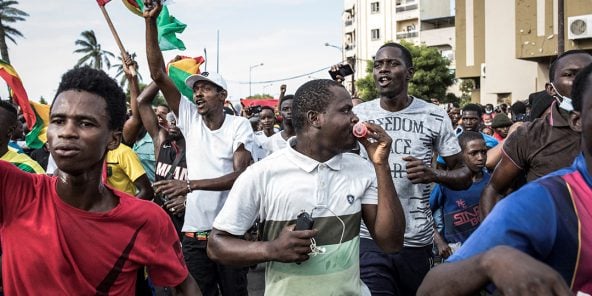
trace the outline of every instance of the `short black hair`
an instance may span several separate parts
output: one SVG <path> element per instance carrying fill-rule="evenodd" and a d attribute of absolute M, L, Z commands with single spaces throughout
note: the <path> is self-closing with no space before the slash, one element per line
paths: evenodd
<path fill-rule="evenodd" d="M 518 101 L 513 104 L 510 107 L 512 114 L 518 115 L 516 114 L 526 114 L 526 105 L 524 102 Z"/>
<path fill-rule="evenodd" d="M 463 131 L 463 132 L 458 138 L 460 146 L 463 151 L 466 149 L 466 146 L 470 141 L 475 140 L 482 140 L 484 141 L 482 134 L 478 132 L 474 131 Z"/>
<path fill-rule="evenodd" d="M 104 71 L 91 68 L 87 66 L 71 69 L 63 75 L 54 99 L 63 92 L 70 90 L 86 91 L 102 97 L 106 103 L 106 112 L 110 115 L 109 124 L 109 129 L 114 130 L 122 130 L 126 117 L 126 105 L 125 94 L 116 81 L 108 76 Z"/>
<path fill-rule="evenodd" d="M 471 103 L 466 105 L 462 108 L 463 113 L 467 111 L 474 111 L 478 113 L 478 117 L 482 118 L 481 117 L 483 113 L 483 110 L 481 106 L 476 104 Z"/>
<path fill-rule="evenodd" d="M 283 103 L 284 102 L 288 100 L 292 100 L 294 99 L 294 95 L 290 94 L 291 95 L 285 95 L 279 102 L 279 108 L 281 111 L 281 106 Z"/>
<path fill-rule="evenodd" d="M 330 102 L 329 98 L 333 95 L 331 88 L 334 87 L 344 87 L 340 84 L 330 79 L 315 79 L 307 82 L 298 88 L 295 94 L 292 109 L 292 123 L 295 130 L 297 132 L 305 127 L 307 119 L 307 111 L 313 111 L 321 112 L 325 111 Z"/>
<path fill-rule="evenodd" d="M 0 100 L 0 108 L 1 108 L 7 111 L 9 116 L 11 116 L 7 119 L 9 120 L 9 124 L 12 125 L 16 124 L 17 120 L 18 113 L 17 109 L 11 102 L 4 100 Z"/>
<path fill-rule="evenodd" d="M 382 48 L 389 47 L 398 49 L 402 52 L 403 60 L 407 68 L 412 68 L 413 66 L 413 61 L 412 56 L 410 52 L 407 48 L 400 44 L 392 42 L 383 45 L 378 49 L 381 50 Z"/>
<path fill-rule="evenodd" d="M 261 112 L 264 110 L 268 110 L 273 111 L 271 112 L 275 114 L 275 111 L 272 107 L 268 106 L 264 105 L 266 106 L 261 106 Z"/>
<path fill-rule="evenodd" d="M 585 50 L 568 50 L 557 57 L 551 64 L 549 70 L 549 80 L 550 82 L 554 82 L 556 67 L 558 62 L 565 57 L 570 55 L 577 54 L 585 54 L 590 55 L 590 52 Z"/>
<path fill-rule="evenodd" d="M 583 70 L 579 72 L 574 80 L 571 94 L 572 104 L 575 111 L 581 112 L 583 103 L 583 97 L 588 87 L 590 87 L 588 80 L 592 71 L 592 63 L 591 65 L 586 66 Z"/>

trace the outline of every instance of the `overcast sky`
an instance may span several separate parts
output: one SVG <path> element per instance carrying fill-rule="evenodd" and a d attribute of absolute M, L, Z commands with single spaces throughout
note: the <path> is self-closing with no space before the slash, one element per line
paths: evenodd
<path fill-rule="evenodd" d="M 208 60 L 207 71 L 216 72 L 216 30 L 220 31 L 220 72 L 229 83 L 229 96 L 235 100 L 249 95 L 249 66 L 261 63 L 265 65 L 252 69 L 252 82 L 282 79 L 312 72 L 327 67 L 340 61 L 341 53 L 338 49 L 324 46 L 326 42 L 336 45 L 341 45 L 341 16 L 343 8 L 343 0 L 220 0 L 216 1 L 194 0 L 174 0 L 169 6 L 170 13 L 186 24 L 188 29 L 180 36 L 188 49 L 184 51 L 164 51 L 165 61 L 178 54 L 193 56 L 202 55 L 207 47 Z M 118 49 L 101 12 L 95 0 L 62 0 L 42 1 L 20 0 L 18 8 L 30 14 L 26 21 L 14 25 L 26 38 L 17 40 L 18 44 L 8 43 L 11 62 L 21 77 L 30 99 L 37 100 L 42 96 L 51 101 L 55 94 L 61 75 L 73 66 L 82 55 L 74 54 L 75 42 L 84 30 L 94 30 L 101 47 L 118 55 Z M 145 24 L 143 18 L 134 15 L 125 8 L 121 0 L 112 0 L 106 7 L 127 50 L 137 53 L 140 71 L 145 83 L 149 82 L 145 52 Z M 277 96 L 281 82 L 271 83 L 252 83 L 252 94 L 265 92 Z M 299 85 L 311 78 L 330 78 L 325 70 L 300 79 L 285 81 L 288 86 L 288 93 L 293 93 Z M 0 86 L 0 95 L 6 99 L 6 89 Z"/>

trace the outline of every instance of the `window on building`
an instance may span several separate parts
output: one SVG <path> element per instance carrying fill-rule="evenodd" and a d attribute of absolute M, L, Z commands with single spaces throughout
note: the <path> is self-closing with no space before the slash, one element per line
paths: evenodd
<path fill-rule="evenodd" d="M 378 29 L 372 29 L 371 32 L 371 40 L 379 40 L 380 38 L 380 30 Z"/>
<path fill-rule="evenodd" d="M 379 13 L 380 11 L 380 7 L 379 2 L 372 2 L 371 5 L 371 13 Z"/>

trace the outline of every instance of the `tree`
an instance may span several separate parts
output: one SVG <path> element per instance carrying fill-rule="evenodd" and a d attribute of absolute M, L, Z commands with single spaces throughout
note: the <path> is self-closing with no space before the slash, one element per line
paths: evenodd
<path fill-rule="evenodd" d="M 364 101 L 368 101 L 377 98 L 379 94 L 376 88 L 375 83 L 373 76 L 373 62 L 368 60 L 366 69 L 367 75 L 364 77 L 356 81 L 356 85 L 357 89 L 358 97 Z"/>
<path fill-rule="evenodd" d="M 10 60 L 8 52 L 8 47 L 6 42 L 6 38 L 16 44 L 15 37 L 23 37 L 22 33 L 13 27 L 12 27 L 7 24 L 15 23 L 19 21 L 23 21 L 30 15 L 25 12 L 14 7 L 14 6 L 19 4 L 18 1 L 10 0 L 0 0 L 0 53 L 3 60 L 10 64 Z"/>
<path fill-rule="evenodd" d="M 423 45 L 417 46 L 402 40 L 401 45 L 405 46 L 410 52 L 413 58 L 414 70 L 413 78 L 409 83 L 409 94 L 429 101 L 430 98 L 436 98 L 442 101 L 445 97 L 447 88 L 454 83 L 454 75 L 448 67 L 451 63 L 447 58 L 443 57 L 437 49 Z M 369 62 L 367 69 L 368 75 L 356 82 L 359 96 L 364 100 L 370 100 L 378 97 L 378 94 L 372 73 L 373 69 L 373 62 Z"/>
<path fill-rule="evenodd" d="M 123 62 L 122 57 L 118 56 L 119 63 L 112 66 L 117 69 L 116 70 L 115 79 L 119 78 L 119 83 L 122 88 L 125 89 L 128 83 L 128 80 L 126 75 L 125 74 L 123 66 Z M 138 71 L 138 66 L 136 62 L 136 68 L 135 68 L 138 79 L 140 83 L 142 81 L 142 77 L 140 73 Z M 131 58 L 135 60 L 137 54 L 133 53 L 129 55 L 131 56 Z"/>
<path fill-rule="evenodd" d="M 82 38 L 75 41 L 75 45 L 80 46 L 80 48 L 76 49 L 73 53 L 79 53 L 86 54 L 81 58 L 80 58 L 75 66 L 76 67 L 83 65 L 88 65 L 96 69 L 103 70 L 104 65 L 108 70 L 111 66 L 111 63 L 108 57 L 115 58 L 114 54 L 109 51 L 103 50 L 102 51 L 101 46 L 97 41 L 95 34 L 93 30 L 82 31 L 81 36 Z"/>
<path fill-rule="evenodd" d="M 39 103 L 42 104 L 46 105 L 48 104 L 46 100 L 42 95 L 39 100 Z"/>
<path fill-rule="evenodd" d="M 159 90 L 154 100 L 152 102 L 152 106 L 165 105 L 167 105 L 167 102 Z M 126 101 L 128 104 L 129 106 L 130 98 L 130 93 L 129 89 L 130 88 L 126 89 Z M 144 84 L 140 82 L 139 84 L 140 94 L 147 86 L 147 84 Z"/>

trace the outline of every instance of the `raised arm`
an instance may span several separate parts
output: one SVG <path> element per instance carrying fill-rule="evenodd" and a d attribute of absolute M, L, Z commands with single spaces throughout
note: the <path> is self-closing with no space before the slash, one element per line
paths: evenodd
<path fill-rule="evenodd" d="M 155 150 L 155 158 L 158 159 L 159 150 L 162 138 L 161 137 L 161 132 L 165 132 L 159 127 L 157 117 L 152 107 L 152 103 L 158 92 L 158 87 L 155 82 L 151 82 L 142 92 L 138 97 L 138 112 L 140 116 L 145 128 L 152 139 L 154 144 Z"/>
<path fill-rule="evenodd" d="M 489 282 L 493 282 L 502 295 L 572 295 L 562 277 L 554 270 L 548 266 L 534 259 L 528 255 L 508 246 L 498 246 L 486 252 L 461 261 L 441 264 L 432 269 L 424 279 L 416 295 L 474 295 Z"/>
<path fill-rule="evenodd" d="M 136 62 L 132 59 L 130 55 L 126 53 L 122 58 L 122 62 L 123 70 L 125 74 L 128 81 L 128 85 L 130 93 L 130 100 L 131 116 L 125 123 L 123 130 L 123 141 L 126 145 L 131 146 L 135 143 L 140 130 L 142 125 L 142 121 L 138 112 L 137 99 L 140 92 L 139 89 L 139 83 L 138 79 L 137 74 L 132 74 L 131 68 L 137 68 Z"/>
<path fill-rule="evenodd" d="M 146 48 L 148 63 L 152 80 L 155 82 L 163 94 L 168 105 L 174 113 L 178 117 L 179 105 L 181 98 L 181 94 L 174 83 L 166 73 L 164 61 L 158 42 L 158 34 L 156 20 L 162 8 L 162 5 L 159 0 L 144 0 L 145 9 L 144 15 L 146 26 Z"/>
<path fill-rule="evenodd" d="M 380 126 L 370 123 L 365 123 L 368 130 L 368 138 L 361 138 L 360 141 L 368 153 L 368 157 L 373 164 L 377 178 L 378 204 L 374 205 L 364 204 L 362 209 L 363 219 L 369 231 L 376 242 L 381 249 L 386 252 L 397 252 L 403 247 L 404 235 L 406 225 L 404 213 L 395 189 L 388 160 L 391 149 L 392 140 L 384 130 Z"/>

